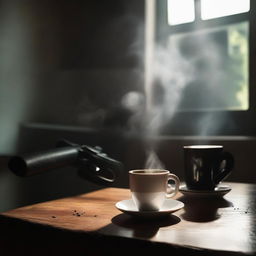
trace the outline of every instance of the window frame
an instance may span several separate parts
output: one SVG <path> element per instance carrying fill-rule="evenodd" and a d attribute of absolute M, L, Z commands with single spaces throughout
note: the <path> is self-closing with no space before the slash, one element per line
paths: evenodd
<path fill-rule="evenodd" d="M 172 119 L 161 131 L 162 134 L 179 135 L 203 135 L 198 132 L 198 124 L 202 121 L 202 117 L 208 116 L 212 121 L 217 122 L 221 120 L 220 128 L 209 131 L 206 135 L 256 135 L 256 120 L 253 119 L 256 115 L 256 86 L 252 86 L 256 84 L 256 73 L 254 69 L 256 60 L 253 56 L 256 56 L 256 33 L 252 33 L 256 30 L 256 1 L 250 1 L 250 11 L 246 13 L 236 14 L 228 16 L 215 18 L 207 20 L 201 20 L 200 5 L 200 0 L 195 0 L 195 22 L 173 25 L 168 25 L 167 0 L 163 0 L 159 1 L 156 1 L 156 7 L 155 42 L 158 43 L 163 44 L 171 34 L 191 32 L 207 28 L 211 28 L 245 21 L 249 22 L 249 61 L 248 65 L 249 69 L 249 75 L 248 79 L 249 83 L 249 110 L 208 110 L 186 111 L 177 111 L 175 115 Z"/>

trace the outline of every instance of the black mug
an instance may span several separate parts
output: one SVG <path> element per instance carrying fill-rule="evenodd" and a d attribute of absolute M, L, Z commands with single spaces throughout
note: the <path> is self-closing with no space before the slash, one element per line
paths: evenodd
<path fill-rule="evenodd" d="M 232 155 L 227 152 L 223 152 L 223 146 L 219 145 L 193 145 L 189 146 L 184 146 L 184 158 L 185 182 L 188 189 L 195 190 L 214 190 L 218 183 L 228 176 L 231 172 L 233 168 L 234 164 L 234 159 Z"/>

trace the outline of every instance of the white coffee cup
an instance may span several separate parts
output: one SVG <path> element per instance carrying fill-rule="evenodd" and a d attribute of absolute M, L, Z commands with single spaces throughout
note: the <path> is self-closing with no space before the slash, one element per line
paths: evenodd
<path fill-rule="evenodd" d="M 133 170 L 129 171 L 129 177 L 130 189 L 132 194 L 132 198 L 139 211 L 159 211 L 167 197 L 170 198 L 176 195 L 179 189 L 180 182 L 178 177 L 167 170 L 159 169 L 141 169 L 137 170 Z M 168 184 L 169 179 L 170 180 L 174 181 L 174 186 Z"/>

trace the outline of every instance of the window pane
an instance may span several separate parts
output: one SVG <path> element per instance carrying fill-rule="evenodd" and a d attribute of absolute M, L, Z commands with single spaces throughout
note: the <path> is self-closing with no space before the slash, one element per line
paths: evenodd
<path fill-rule="evenodd" d="M 186 83 L 182 85 L 182 94 L 179 105 L 180 110 L 243 110 L 247 110 L 249 105 L 248 96 L 248 48 L 249 26 L 248 22 L 244 22 L 236 24 L 229 25 L 194 33 L 178 34 L 170 36 L 169 45 L 169 49 L 177 54 L 179 51 L 179 59 L 174 62 L 178 64 L 182 63 L 174 73 L 186 79 Z M 178 82 L 179 77 L 173 79 L 172 83 Z M 170 82 L 170 89 L 172 85 Z"/>
<path fill-rule="evenodd" d="M 195 11 L 194 0 L 168 0 L 168 21 L 169 25 L 175 25 L 192 22 L 195 20 Z"/>
<path fill-rule="evenodd" d="M 201 18 L 204 20 L 220 17 L 247 12 L 250 10 L 250 0 L 201 0 Z"/>

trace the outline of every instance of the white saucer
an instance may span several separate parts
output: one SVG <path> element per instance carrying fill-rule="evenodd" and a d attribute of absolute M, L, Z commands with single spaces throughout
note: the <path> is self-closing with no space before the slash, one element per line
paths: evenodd
<path fill-rule="evenodd" d="M 184 204 L 181 202 L 176 200 L 170 199 L 166 199 L 162 207 L 159 211 L 139 211 L 134 203 L 132 199 L 128 199 L 130 200 L 124 200 L 117 203 L 115 204 L 116 208 L 123 212 L 133 216 L 148 218 L 162 217 L 163 216 L 169 215 L 174 212 L 179 210 L 184 207 Z"/>
<path fill-rule="evenodd" d="M 179 189 L 179 190 L 182 194 L 186 196 L 201 197 L 222 197 L 226 194 L 231 191 L 231 187 L 227 185 L 223 184 L 219 184 L 214 190 L 192 190 L 187 188 L 186 185 L 181 185 Z"/>

